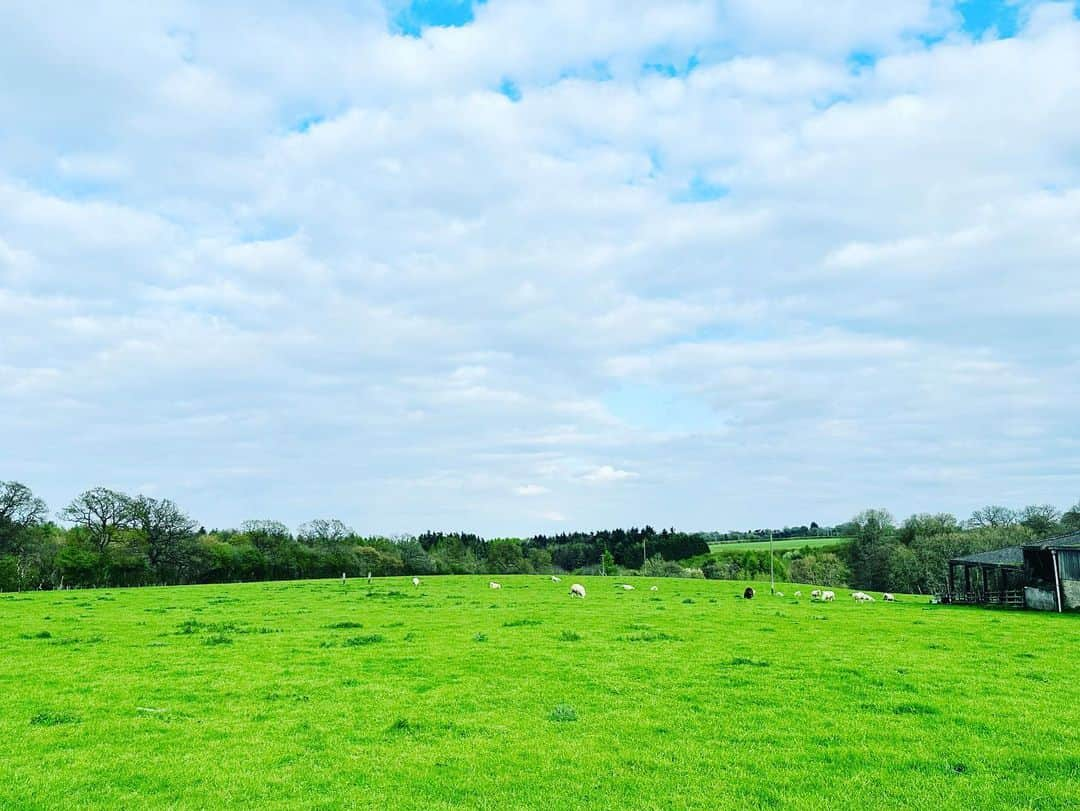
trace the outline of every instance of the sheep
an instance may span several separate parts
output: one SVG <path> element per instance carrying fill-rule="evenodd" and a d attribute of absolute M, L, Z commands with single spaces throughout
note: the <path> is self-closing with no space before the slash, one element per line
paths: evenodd
<path fill-rule="evenodd" d="M 755 595 L 755 590 L 751 587 L 747 587 L 744 591 L 743 595 L 744 599 L 752 599 Z"/>
<path fill-rule="evenodd" d="M 418 577 L 413 577 L 412 579 L 412 583 L 414 587 L 418 587 L 419 586 L 421 581 Z"/>
<path fill-rule="evenodd" d="M 780 597 L 780 598 L 784 597 L 784 593 L 780 591 L 776 591 L 775 594 L 776 597 Z"/>
<path fill-rule="evenodd" d="M 891 593 L 886 593 L 883 593 L 882 598 L 885 601 L 895 602 L 895 596 Z"/>
<path fill-rule="evenodd" d="M 632 585 L 628 584 L 621 584 L 621 588 L 628 591 L 630 590 L 634 590 L 636 588 Z"/>
<path fill-rule="evenodd" d="M 853 599 L 857 602 L 869 602 L 874 601 L 874 598 L 869 595 L 860 591 L 852 593 Z"/>
<path fill-rule="evenodd" d="M 501 584 L 498 583 L 494 581 L 490 581 L 489 584 L 489 588 L 494 590 L 495 589 L 501 589 Z"/>
<path fill-rule="evenodd" d="M 555 575 L 551 575 L 551 582 L 556 583 L 557 583 L 561 582 L 561 578 Z"/>
<path fill-rule="evenodd" d="M 650 587 L 650 591 L 656 592 L 657 590 L 658 592 L 658 586 L 654 585 Z"/>
<path fill-rule="evenodd" d="M 802 594 L 801 590 L 797 590 L 794 594 L 795 599 L 796 598 L 801 598 Z"/>
<path fill-rule="evenodd" d="M 826 590 L 821 593 L 821 600 L 826 602 L 835 601 L 835 593 L 830 590 Z"/>
<path fill-rule="evenodd" d="M 584 586 L 575 582 L 571 587 L 569 593 L 571 597 L 577 596 L 584 599 L 586 595 L 586 591 Z"/>
<path fill-rule="evenodd" d="M 818 589 L 811 590 L 810 599 L 813 600 L 818 600 L 822 598 L 822 591 Z"/>

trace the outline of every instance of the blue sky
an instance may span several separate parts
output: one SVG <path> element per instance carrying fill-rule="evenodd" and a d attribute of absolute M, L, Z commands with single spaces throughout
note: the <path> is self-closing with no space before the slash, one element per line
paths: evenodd
<path fill-rule="evenodd" d="M 695 530 L 843 520 L 867 506 L 965 513 L 985 503 L 1075 502 L 1080 495 L 1080 443 L 1073 404 L 1080 395 L 1080 349 L 1073 324 L 1080 301 L 1080 23 L 1075 2 L 900 0 L 877 6 L 842 0 L 809 10 L 793 0 L 597 0 L 593 2 L 324 0 L 310 4 L 100 3 L 91 12 L 17 0 L 2 15 L 0 104 L 0 202 L 0 478 L 26 481 L 56 508 L 94 484 L 173 498 L 209 527 L 268 517 L 291 524 L 337 516 L 365 533 L 467 528 L 493 535 L 647 523 Z"/>

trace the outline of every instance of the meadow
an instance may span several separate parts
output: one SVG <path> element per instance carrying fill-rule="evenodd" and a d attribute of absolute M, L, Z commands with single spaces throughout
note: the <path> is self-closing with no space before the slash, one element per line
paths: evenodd
<path fill-rule="evenodd" d="M 774 540 L 773 545 L 774 551 L 778 552 L 806 548 L 815 549 L 837 547 L 843 546 L 851 542 L 852 538 L 838 537 L 815 537 Z M 709 544 L 710 553 L 722 552 L 768 551 L 770 547 L 770 541 L 759 541 L 714 542 Z"/>
<path fill-rule="evenodd" d="M 589 588 L 585 601 L 568 597 L 569 577 L 557 584 L 541 576 L 506 576 L 501 591 L 488 590 L 488 577 L 429 577 L 416 589 L 404 578 L 349 582 L 323 581 L 2 594 L 0 604 L 0 808 L 56 808 L 592 808 L 1077 808 L 1080 801 L 1080 621 L 1076 616 L 932 606 L 923 597 L 857 606 L 843 590 L 831 605 L 785 596 L 741 600 L 742 582 L 634 578 L 635 591 L 617 589 L 612 578 L 576 578 Z"/>

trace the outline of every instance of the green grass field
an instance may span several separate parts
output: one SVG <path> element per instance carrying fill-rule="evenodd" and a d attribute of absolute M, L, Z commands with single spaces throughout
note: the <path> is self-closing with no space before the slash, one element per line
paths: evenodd
<path fill-rule="evenodd" d="M 404 578 L 346 585 L 324 581 L 0 595 L 0 808 L 529 808 L 1066 809 L 1080 805 L 1080 617 L 930 606 L 922 599 L 856 606 L 842 590 L 832 605 L 778 597 L 739 598 L 744 583 L 692 580 L 634 580 L 636 591 L 616 590 L 611 579 L 586 578 L 587 600 L 568 598 L 569 580 L 502 576 L 503 589 L 489 591 L 486 577 L 427 578 L 417 590 Z"/>
<path fill-rule="evenodd" d="M 773 544 L 774 550 L 778 552 L 807 547 L 814 549 L 822 547 L 837 547 L 849 544 L 852 538 L 836 537 L 819 537 L 817 538 L 807 538 L 776 540 Z M 738 552 L 750 550 L 755 551 L 761 550 L 768 551 L 771 542 L 766 541 L 745 541 L 709 544 L 710 552 Z"/>

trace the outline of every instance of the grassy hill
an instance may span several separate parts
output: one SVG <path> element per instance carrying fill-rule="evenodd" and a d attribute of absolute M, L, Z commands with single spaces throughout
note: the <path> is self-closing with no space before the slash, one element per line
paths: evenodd
<path fill-rule="evenodd" d="M 921 600 L 855 605 L 844 591 L 832 605 L 785 598 L 740 599 L 744 583 L 693 580 L 634 580 L 636 591 L 617 589 L 611 579 L 585 578 L 587 600 L 568 598 L 569 578 L 501 577 L 502 590 L 488 590 L 486 577 L 428 578 L 416 589 L 405 578 L 347 585 L 325 581 L 0 595 L 0 807 L 7 808 L 519 808 L 1074 808 L 1080 768 L 1080 684 L 1075 677 L 1080 624 L 1077 617 L 930 606 Z"/>
<path fill-rule="evenodd" d="M 773 542 L 773 547 L 776 552 L 807 547 L 812 549 L 827 548 L 837 548 L 845 546 L 851 542 L 852 538 L 836 537 L 817 537 L 777 540 Z M 744 541 L 717 543 L 709 544 L 710 552 L 715 553 L 739 552 L 749 550 L 768 550 L 770 546 L 769 540 L 763 541 Z"/>

